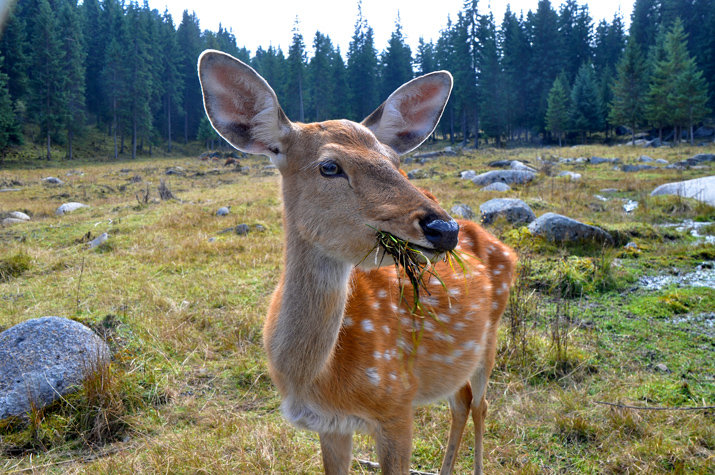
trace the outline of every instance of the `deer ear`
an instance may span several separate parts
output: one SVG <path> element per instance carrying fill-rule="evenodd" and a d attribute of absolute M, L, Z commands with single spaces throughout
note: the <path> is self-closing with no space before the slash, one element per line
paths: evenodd
<path fill-rule="evenodd" d="M 363 120 L 362 124 L 371 130 L 380 141 L 391 147 L 399 154 L 407 153 L 420 145 L 432 132 L 436 126 L 443 112 L 451 91 L 453 82 L 451 74 L 446 71 L 438 71 L 414 79 L 406 83 L 392 93 L 386 101 L 371 114 Z"/>
<path fill-rule="evenodd" d="M 265 80 L 252 68 L 234 57 L 218 51 L 206 50 L 200 56 L 198 62 L 198 72 L 202 90 L 205 110 L 212 125 L 220 135 L 236 148 L 245 152 L 266 155 L 275 160 L 284 155 L 280 139 L 290 131 L 291 124 L 278 103 L 275 93 Z"/>

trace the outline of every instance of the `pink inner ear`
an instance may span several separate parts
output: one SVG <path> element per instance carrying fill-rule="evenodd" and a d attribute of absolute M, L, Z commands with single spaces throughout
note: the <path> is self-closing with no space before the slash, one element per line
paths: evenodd
<path fill-rule="evenodd" d="M 250 84 L 236 71 L 235 67 L 228 65 L 216 65 L 213 71 L 213 77 L 217 84 L 221 86 L 215 93 L 215 106 L 223 110 L 225 115 L 236 118 L 238 122 L 243 122 L 247 118 L 255 116 L 257 112 L 255 109 L 255 101 L 252 100 L 253 94 Z"/>
<path fill-rule="evenodd" d="M 400 113 L 407 123 L 414 127 L 416 125 L 424 126 L 427 121 L 431 126 L 435 112 L 434 109 L 433 100 L 440 94 L 441 90 L 438 84 L 428 83 L 419 87 L 417 94 L 413 94 L 407 95 L 401 103 L 399 108 Z"/>

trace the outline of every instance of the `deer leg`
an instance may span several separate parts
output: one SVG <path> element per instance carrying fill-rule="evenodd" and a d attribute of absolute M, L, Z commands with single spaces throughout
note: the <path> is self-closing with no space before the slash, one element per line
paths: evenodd
<path fill-rule="evenodd" d="M 320 442 L 325 475 L 343 475 L 349 472 L 352 454 L 352 434 L 330 433 L 320 433 Z"/>
<path fill-rule="evenodd" d="M 472 414 L 475 430 L 474 459 L 474 475 L 480 475 L 483 473 L 483 443 L 484 425 L 488 404 L 485 397 L 488 374 L 486 368 L 480 366 L 471 377 L 472 399 L 471 404 Z"/>
<path fill-rule="evenodd" d="M 412 429 L 411 410 L 410 414 L 404 418 L 381 423 L 378 426 L 375 434 L 378 458 L 383 475 L 405 475 L 409 474 L 409 469 L 411 453 L 412 433 Z"/>
<path fill-rule="evenodd" d="M 440 471 L 440 475 L 447 475 L 452 473 L 455 463 L 456 457 L 469 413 L 472 400 L 472 396 L 470 384 L 466 384 L 449 398 L 451 421 L 450 432 L 446 451 Z"/>

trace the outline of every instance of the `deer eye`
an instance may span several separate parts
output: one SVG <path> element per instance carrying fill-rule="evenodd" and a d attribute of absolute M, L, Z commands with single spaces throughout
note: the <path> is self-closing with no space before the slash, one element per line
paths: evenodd
<path fill-rule="evenodd" d="M 321 163 L 319 167 L 321 175 L 332 178 L 333 177 L 341 176 L 344 177 L 346 176 L 341 167 L 335 162 L 331 160 L 329 160 Z"/>

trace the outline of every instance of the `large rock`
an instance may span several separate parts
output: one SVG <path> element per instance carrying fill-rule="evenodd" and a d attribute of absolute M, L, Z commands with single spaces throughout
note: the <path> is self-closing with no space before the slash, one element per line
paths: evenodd
<path fill-rule="evenodd" d="M 672 169 L 673 168 L 687 168 L 700 165 L 704 163 L 711 162 L 715 161 L 715 154 L 698 154 L 685 160 L 680 161 L 667 166 L 666 168 Z"/>
<path fill-rule="evenodd" d="M 668 194 L 679 195 L 683 197 L 692 198 L 707 203 L 712 206 L 715 206 L 715 176 L 710 176 L 684 181 L 665 184 L 659 186 L 651 192 L 651 196 Z"/>
<path fill-rule="evenodd" d="M 471 180 L 478 186 L 485 186 L 497 182 L 508 184 L 522 184 L 530 182 L 535 178 L 535 174 L 533 172 L 520 170 L 494 170 L 478 175 Z"/>
<path fill-rule="evenodd" d="M 624 172 L 636 172 L 646 170 L 656 169 L 657 167 L 651 166 L 653 165 L 642 164 L 639 164 L 635 165 L 626 165 L 622 166 L 621 170 Z"/>
<path fill-rule="evenodd" d="M 520 170 L 529 171 L 535 173 L 536 171 L 535 169 L 519 161 L 515 160 L 510 163 L 510 169 L 515 170 Z"/>
<path fill-rule="evenodd" d="M 42 182 L 46 184 L 61 185 L 65 183 L 61 180 L 55 177 L 50 176 L 48 177 L 42 178 Z"/>
<path fill-rule="evenodd" d="M 488 191 L 507 192 L 511 190 L 510 186 L 504 183 L 500 182 L 495 182 L 482 188 L 481 191 Z"/>
<path fill-rule="evenodd" d="M 542 236 L 551 241 L 563 243 L 573 243 L 584 242 L 598 244 L 613 244 L 614 240 L 610 234 L 598 227 L 585 224 L 570 218 L 554 213 L 546 213 L 529 224 L 529 230 L 534 234 Z"/>
<path fill-rule="evenodd" d="M 109 362 L 110 352 L 106 343 L 87 327 L 75 321 L 53 316 L 49 316 L 26 321 L 0 333 L 0 420 L 10 416 L 18 416 L 30 411 L 32 403 L 39 409 L 75 389 L 85 377 L 101 364 Z"/>
<path fill-rule="evenodd" d="M 471 207 L 465 204 L 459 203 L 451 208 L 450 213 L 453 217 L 458 217 L 466 219 L 474 219 L 475 215 Z"/>
<path fill-rule="evenodd" d="M 68 202 L 70 203 L 65 203 L 58 207 L 55 214 L 59 216 L 72 212 L 78 209 L 88 207 L 88 205 L 76 202 Z"/>
<path fill-rule="evenodd" d="M 480 207 L 481 219 L 483 224 L 491 224 L 500 216 L 504 216 L 507 221 L 513 224 L 527 224 L 536 219 L 535 215 L 529 206 L 523 200 L 508 198 L 496 198 L 483 203 Z"/>
<path fill-rule="evenodd" d="M 461 179 L 470 180 L 474 179 L 477 176 L 475 171 L 470 169 L 471 170 L 465 170 L 460 172 L 460 175 L 459 175 Z"/>

